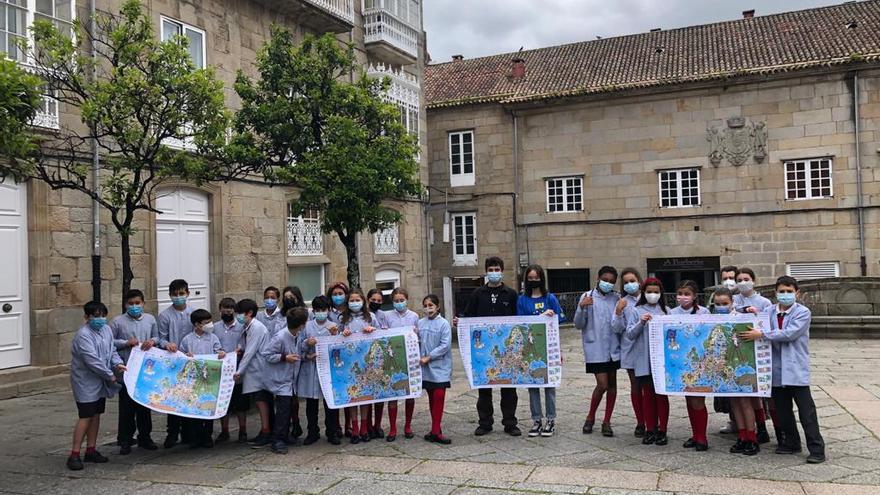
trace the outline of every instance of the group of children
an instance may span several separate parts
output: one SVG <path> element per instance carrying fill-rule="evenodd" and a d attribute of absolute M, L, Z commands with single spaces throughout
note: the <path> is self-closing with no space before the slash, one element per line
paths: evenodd
<path fill-rule="evenodd" d="M 452 385 L 451 325 L 440 315 L 439 298 L 431 293 L 422 299 L 423 317 L 409 309 L 407 291 L 399 287 L 391 293 L 393 309 L 382 312 L 383 295 L 377 288 L 366 293 L 339 282 L 312 300 L 309 311 L 298 288 L 265 288 L 262 310 L 253 299 L 222 299 L 219 304 L 220 319 L 216 323 L 208 311 L 187 306 L 188 286 L 185 280 L 173 280 L 168 288 L 172 304 L 155 318 L 144 312 L 144 293 L 135 289 L 126 294 L 125 311 L 107 324 L 107 307 L 96 301 L 84 305 L 85 321 L 72 342 L 71 381 L 79 415 L 67 464 L 71 470 L 83 469 L 83 462 L 108 462 L 96 449 L 97 434 L 106 399 L 120 392 L 117 441 L 122 455 L 129 454 L 133 445 L 155 451 L 150 410 L 132 400 L 120 379 L 133 346 L 152 347 L 194 355 L 236 353 L 238 363 L 232 399 L 219 435 L 213 439 L 213 422 L 167 415 L 166 449 L 181 441 L 196 449 L 229 440 L 229 419 L 238 418 L 238 441 L 284 454 L 305 433 L 304 446 L 319 441 L 318 409 L 323 402 L 325 437 L 330 444 L 339 445 L 343 436 L 356 443 L 382 438 L 391 443 L 397 439 L 398 401 L 388 401 L 389 434 L 382 429 L 384 403 L 343 408 L 344 419 L 324 401 L 316 366 L 316 347 L 319 337 L 377 332 L 396 327 L 412 327 L 419 338 L 423 387 L 428 397 L 431 427 L 424 440 L 444 445 L 451 443 L 441 427 L 446 390 Z M 693 281 L 683 280 L 676 288 L 676 307 L 666 307 L 663 284 L 656 278 L 642 279 L 637 269 L 600 268 L 596 288 L 581 296 L 572 322 L 581 332 L 586 371 L 596 379 L 582 433 L 592 434 L 600 401 L 607 400 L 600 433 L 613 437 L 611 419 L 616 401 L 617 369 L 626 368 L 631 387 L 631 400 L 637 423 L 633 434 L 645 444 L 667 445 L 669 398 L 654 392 L 647 327 L 652 317 L 669 314 L 707 314 L 711 311 L 697 303 L 699 289 Z M 739 437 L 730 452 L 755 455 L 769 438 L 765 424 L 766 410 L 774 421 L 779 454 L 799 453 L 802 449 L 791 402 L 797 404 L 812 463 L 824 462 L 824 446 L 809 386 L 809 309 L 796 302 L 799 287 L 794 277 L 780 277 L 776 283 L 776 305 L 754 291 L 755 272 L 747 268 L 724 267 L 721 286 L 711 298 L 715 314 L 768 313 L 771 325 L 767 330 L 752 329 L 737 336 L 744 340 L 768 339 L 772 345 L 772 399 L 768 405 L 756 398 L 730 398 L 729 409 Z M 538 265 L 528 266 L 522 274 L 523 288 L 519 293 L 503 284 L 504 261 L 493 256 L 486 260 L 486 284 L 473 291 L 461 315 L 468 317 L 543 315 L 566 321 L 557 297 L 548 292 L 545 271 Z M 552 437 L 556 427 L 556 389 L 544 388 L 544 405 L 540 388 L 529 388 L 532 425 L 528 436 Z M 703 396 L 686 396 L 686 405 L 693 435 L 682 446 L 703 452 L 709 448 L 707 436 L 708 411 Z M 515 414 L 518 399 L 515 388 L 500 389 L 504 431 L 513 436 L 521 435 Z M 474 435 L 488 435 L 493 426 L 492 389 L 480 389 L 477 407 L 480 421 Z M 253 401 L 260 417 L 260 433 L 248 440 L 245 416 Z M 416 401 L 406 399 L 403 437 L 413 438 L 412 419 Z M 305 400 L 307 428 L 304 432 L 299 420 L 299 399 Z M 87 448 L 84 457 L 79 456 L 84 438 Z"/>

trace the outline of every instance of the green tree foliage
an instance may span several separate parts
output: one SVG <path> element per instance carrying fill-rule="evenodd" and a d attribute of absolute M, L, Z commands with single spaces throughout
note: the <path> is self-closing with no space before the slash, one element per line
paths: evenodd
<path fill-rule="evenodd" d="M 0 165 L 0 180 L 7 174 L 15 180 L 22 180 L 24 171 L 29 170 L 37 148 L 38 140 L 30 124 L 41 103 L 41 81 L 38 77 L 23 70 L 19 64 L 0 55 L 0 159 L 7 163 Z"/>

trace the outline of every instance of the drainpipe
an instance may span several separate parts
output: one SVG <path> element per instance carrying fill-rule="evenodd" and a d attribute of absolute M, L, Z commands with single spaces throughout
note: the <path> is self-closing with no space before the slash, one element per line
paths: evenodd
<path fill-rule="evenodd" d="M 100 206 L 97 200 L 92 199 L 92 220 L 93 224 L 92 241 L 92 254 L 91 258 L 92 268 L 92 288 L 93 294 L 92 299 L 96 301 L 101 301 L 101 256 L 100 251 L 101 247 L 100 230 Z M 100 181 L 99 177 L 100 167 L 98 150 L 97 137 L 93 137 L 91 141 L 93 191 L 98 192 L 100 187 Z M 89 0 L 90 29 L 94 36 L 96 26 L 95 17 L 96 13 L 95 0 Z M 96 49 L 94 39 L 90 44 L 90 55 L 93 61 L 96 59 Z M 94 63 L 91 75 L 92 81 L 96 81 L 97 73 Z M 93 129 L 93 134 L 97 134 L 95 129 Z"/>
<path fill-rule="evenodd" d="M 855 142 L 855 157 L 857 185 L 857 207 L 860 255 L 860 270 L 862 278 L 867 275 L 867 270 L 865 240 L 865 235 L 863 203 L 863 192 L 860 149 L 860 123 L 859 100 L 859 83 L 858 74 L 856 71 L 853 75 L 853 97 L 854 113 L 853 111 Z"/>
<path fill-rule="evenodd" d="M 520 166 L 518 148 L 519 144 L 518 139 L 518 117 L 515 111 L 511 111 L 513 122 L 513 150 L 514 172 L 514 193 L 512 196 L 513 209 L 512 216 L 512 220 L 514 236 L 515 256 L 515 261 L 517 268 L 517 274 L 520 270 L 520 261 L 518 223 L 518 196 L 520 192 L 520 177 L 519 170 Z"/>

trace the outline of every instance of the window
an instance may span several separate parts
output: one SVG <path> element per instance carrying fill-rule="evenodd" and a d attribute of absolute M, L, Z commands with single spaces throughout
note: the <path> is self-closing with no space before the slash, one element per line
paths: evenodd
<path fill-rule="evenodd" d="M 578 211 L 583 211 L 582 192 L 582 177 L 568 177 L 566 178 L 552 178 L 546 180 L 547 206 L 547 211 L 551 213 Z"/>
<path fill-rule="evenodd" d="M 477 261 L 476 246 L 475 213 L 465 213 L 452 215 L 453 232 L 454 236 L 453 241 L 453 265 L 475 265 Z"/>
<path fill-rule="evenodd" d="M 324 266 L 320 264 L 314 265 L 288 266 L 288 285 L 299 287 L 303 295 L 306 304 L 310 304 L 312 299 L 318 295 L 323 294 L 324 288 Z"/>
<path fill-rule="evenodd" d="M 72 37 L 72 32 L 73 10 L 74 0 L 35 0 L 35 5 L 34 20 L 42 20 L 50 22 L 56 26 L 61 33 L 68 37 Z M 24 0 L 19 0 L 20 4 Z"/>
<path fill-rule="evenodd" d="M 321 223 L 319 213 L 314 210 L 306 210 L 299 216 L 293 216 L 291 204 L 288 204 L 287 231 L 288 256 L 311 256 L 323 254 L 323 234 L 321 231 Z"/>
<path fill-rule="evenodd" d="M 839 262 L 801 262 L 796 263 L 786 263 L 786 274 L 799 280 L 839 277 Z"/>
<path fill-rule="evenodd" d="M 474 172 L 474 162 L 473 145 L 474 135 L 473 131 L 449 132 L 450 181 L 452 187 L 474 185 L 475 181 Z"/>
<path fill-rule="evenodd" d="M 205 33 L 203 30 L 163 17 L 161 21 L 162 40 L 167 41 L 177 36 L 184 36 L 189 42 L 188 50 L 194 65 L 200 69 L 205 67 L 206 52 L 205 41 Z"/>
<path fill-rule="evenodd" d="M 389 310 L 393 307 L 392 304 L 391 294 L 394 289 L 400 286 L 401 273 L 397 270 L 381 270 L 375 273 L 376 288 L 380 290 L 383 297 L 383 310 Z"/>
<path fill-rule="evenodd" d="M 382 229 L 374 233 L 374 254 L 399 254 L 399 229 L 398 225 L 393 225 L 383 229 Z"/>
<path fill-rule="evenodd" d="M 28 62 L 27 54 L 17 44 L 22 40 L 30 40 L 29 28 L 35 20 L 45 20 L 55 24 L 62 34 L 72 36 L 72 25 L 74 13 L 74 5 L 73 0 L 0 0 L 0 51 L 5 52 L 8 58 L 24 63 Z"/>
<path fill-rule="evenodd" d="M 786 199 L 791 200 L 829 198 L 833 195 L 831 174 L 832 170 L 832 160 L 828 158 L 785 162 L 785 169 Z"/>
<path fill-rule="evenodd" d="M 691 207 L 700 205 L 699 173 L 699 169 L 683 169 L 679 170 L 669 170 L 659 171 L 660 206 L 664 208 Z"/>
<path fill-rule="evenodd" d="M 590 289 L 590 270 L 587 268 L 575 269 L 548 269 L 547 274 L 548 290 L 555 294 L 571 292 L 581 294 Z"/>

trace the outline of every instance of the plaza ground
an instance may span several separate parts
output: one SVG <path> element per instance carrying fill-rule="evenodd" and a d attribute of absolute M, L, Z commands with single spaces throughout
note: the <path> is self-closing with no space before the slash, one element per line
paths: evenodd
<path fill-rule="evenodd" d="M 507 437 L 501 430 L 496 397 L 496 430 L 486 437 L 474 437 L 476 392 L 469 390 L 456 350 L 454 382 L 445 407 L 444 432 L 454 440 L 451 446 L 432 445 L 421 438 L 430 424 L 426 397 L 417 401 L 414 439 L 389 443 L 379 439 L 365 444 L 333 446 L 322 440 L 310 447 L 294 447 L 284 456 L 234 443 L 193 451 L 183 447 L 152 452 L 135 449 L 130 456 L 119 456 L 117 447 L 106 445 L 100 449 L 111 461 L 102 465 L 87 464 L 85 471 L 71 472 L 64 467 L 75 410 L 69 390 L 0 401 L 0 493 L 177 494 L 325 493 L 330 494 L 446 494 L 557 493 L 634 494 L 704 493 L 712 494 L 871 495 L 880 493 L 880 351 L 880 341 L 813 340 L 813 389 L 829 459 L 822 465 L 805 465 L 805 456 L 773 455 L 773 442 L 754 458 L 727 453 L 734 439 L 717 434 L 727 418 L 718 414 L 710 415 L 710 451 L 701 454 L 680 447 L 690 434 L 683 398 L 671 398 L 670 443 L 666 447 L 644 446 L 631 434 L 634 424 L 625 372 L 618 373 L 620 392 L 613 419 L 615 438 L 580 433 L 594 379 L 584 374 L 579 331 L 562 329 L 565 364 L 563 386 L 558 392 L 557 436 L 550 438 Z M 102 423 L 100 442 L 107 445 L 115 441 L 117 403 L 113 400 Z M 520 391 L 518 415 L 524 434 L 530 425 L 527 393 Z M 154 413 L 154 441 L 164 440 L 164 417 Z M 251 416 L 250 432 L 258 431 Z"/>

